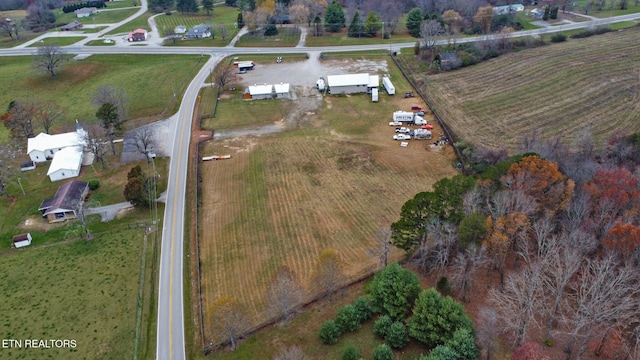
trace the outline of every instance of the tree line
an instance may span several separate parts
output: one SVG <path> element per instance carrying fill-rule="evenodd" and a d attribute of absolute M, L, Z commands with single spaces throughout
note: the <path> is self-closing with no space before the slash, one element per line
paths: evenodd
<path fill-rule="evenodd" d="M 640 180 L 637 173 L 640 162 L 640 134 L 619 135 L 610 140 L 604 149 L 598 151 L 586 131 L 578 137 L 573 147 L 569 148 L 557 139 L 542 141 L 535 136 L 523 139 L 522 154 L 510 157 L 502 150 L 461 146 L 467 174 L 439 180 L 430 191 L 420 193 L 404 204 L 398 221 L 392 224 L 391 243 L 409 252 L 412 263 L 424 272 L 438 274 L 440 290 L 454 292 L 463 302 L 482 302 L 477 339 L 489 358 L 496 339 L 494 329 L 499 328 L 501 335 L 523 354 L 540 350 L 530 343 L 544 342 L 549 346 L 561 346 L 568 359 L 581 359 L 589 350 L 613 358 L 637 358 L 640 350 L 640 318 L 637 310 L 640 305 L 640 279 L 637 275 L 640 263 Z M 487 269 L 496 275 L 487 301 L 472 296 L 479 269 Z M 533 333 L 543 333 L 542 338 L 532 337 Z"/>

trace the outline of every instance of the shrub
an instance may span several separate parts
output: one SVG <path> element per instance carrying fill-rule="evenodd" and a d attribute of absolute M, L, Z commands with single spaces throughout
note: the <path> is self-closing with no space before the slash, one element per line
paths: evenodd
<path fill-rule="evenodd" d="M 417 296 L 421 289 L 418 277 L 410 271 L 401 267 L 397 262 L 389 265 L 376 274 L 369 287 L 373 307 L 377 312 L 390 315 L 392 319 L 397 320 L 404 319 L 409 311 L 414 298 Z"/>
<path fill-rule="evenodd" d="M 359 329 L 360 325 L 359 317 L 355 308 L 353 305 L 346 305 L 338 310 L 335 318 L 335 322 L 339 329 L 341 333 L 355 331 Z"/>
<path fill-rule="evenodd" d="M 442 294 L 446 296 L 450 294 L 451 288 L 450 282 L 449 282 L 447 277 L 443 276 L 441 276 L 436 285 L 437 290 Z"/>
<path fill-rule="evenodd" d="M 558 34 L 554 34 L 551 38 L 551 42 L 556 43 L 558 43 L 566 41 L 566 35 L 562 33 L 556 33 Z"/>
<path fill-rule="evenodd" d="M 476 346 L 474 337 L 470 330 L 465 328 L 460 328 L 454 332 L 452 339 L 448 341 L 445 345 L 451 349 L 457 354 L 460 359 L 477 359 L 479 354 Z"/>
<path fill-rule="evenodd" d="M 409 342 L 409 337 L 406 328 L 402 322 L 396 321 L 388 329 L 387 336 L 385 337 L 385 341 L 391 348 L 398 349 L 404 348 Z"/>
<path fill-rule="evenodd" d="M 394 323 L 390 316 L 386 315 L 383 315 L 378 318 L 374 324 L 374 334 L 379 337 L 383 339 L 385 339 L 390 330 L 391 325 Z"/>
<path fill-rule="evenodd" d="M 340 330 L 335 321 L 333 320 L 326 320 L 322 325 L 319 331 L 319 335 L 320 339 L 323 344 L 334 344 L 337 342 L 338 338 L 341 334 Z"/>
<path fill-rule="evenodd" d="M 393 360 L 394 358 L 393 353 L 390 347 L 386 344 L 380 344 L 374 349 L 373 354 L 373 359 L 376 360 Z"/>
<path fill-rule="evenodd" d="M 348 345 L 343 351 L 342 360 L 358 360 L 360 359 L 360 355 L 359 350 L 356 346 L 352 345 Z"/>
<path fill-rule="evenodd" d="M 89 180 L 88 185 L 88 186 L 90 190 L 94 190 L 98 189 L 100 185 L 100 181 L 96 179 L 91 179 L 93 180 Z"/>
<path fill-rule="evenodd" d="M 360 323 L 364 323 L 373 317 L 373 310 L 371 305 L 365 296 L 360 296 L 355 300 L 353 305 L 356 311 L 357 316 Z"/>
<path fill-rule="evenodd" d="M 424 357 L 420 357 L 420 360 L 460 360 L 461 358 L 456 352 L 447 346 L 439 345 L 432 350 L 428 356 Z"/>

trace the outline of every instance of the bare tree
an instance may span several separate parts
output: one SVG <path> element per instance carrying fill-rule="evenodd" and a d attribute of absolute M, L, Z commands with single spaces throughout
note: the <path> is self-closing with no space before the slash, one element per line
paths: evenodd
<path fill-rule="evenodd" d="M 463 302 L 468 302 L 467 295 L 472 286 L 472 280 L 474 277 L 476 270 L 484 264 L 487 260 L 485 250 L 483 247 L 471 244 L 464 252 L 458 253 L 453 265 L 453 269 L 452 280 L 455 287 L 460 291 L 460 297 Z"/>
<path fill-rule="evenodd" d="M 268 310 L 269 313 L 279 319 L 282 319 L 285 323 L 289 321 L 294 314 L 295 308 L 302 303 L 304 296 L 304 289 L 294 271 L 286 266 L 281 266 L 277 271 L 271 281 L 269 287 L 267 294 Z"/>
<path fill-rule="evenodd" d="M 12 101 L 9 106 L 6 114 L 2 116 L 2 119 L 6 128 L 9 129 L 12 138 L 21 141 L 25 140 L 34 136 L 33 123 L 35 116 L 35 104 L 31 101 Z"/>
<path fill-rule="evenodd" d="M 221 24 L 223 23 L 219 24 L 218 28 L 221 39 L 226 42 L 228 40 L 229 36 L 229 29 L 228 29 L 226 24 Z"/>
<path fill-rule="evenodd" d="M 97 109 L 107 103 L 113 104 L 117 109 L 118 116 L 121 121 L 125 121 L 128 117 L 126 104 L 127 104 L 129 100 L 125 89 L 113 86 L 114 85 L 104 85 L 97 88 L 95 92 L 91 96 L 91 101 L 94 106 Z"/>
<path fill-rule="evenodd" d="M 53 45 L 43 45 L 38 47 L 36 55 L 34 58 L 32 66 L 36 69 L 40 70 L 48 74 L 52 77 L 56 76 L 58 70 L 67 59 L 66 54 L 59 46 Z"/>
<path fill-rule="evenodd" d="M 170 42 L 174 44 L 176 43 L 181 39 L 181 35 L 177 34 L 176 34 L 174 29 L 165 29 L 164 33 L 165 41 L 172 41 Z"/>
<path fill-rule="evenodd" d="M 375 239 L 373 245 L 367 249 L 367 252 L 376 259 L 379 260 L 381 268 L 383 268 L 387 266 L 390 253 L 392 253 L 397 249 L 393 246 L 391 246 L 391 228 L 386 227 L 379 229 L 376 233 Z"/>
<path fill-rule="evenodd" d="M 439 21 L 435 20 L 428 20 L 423 22 L 421 28 L 421 35 L 420 44 L 421 48 L 428 50 L 432 50 L 435 46 L 440 35 L 444 33 L 442 26 Z"/>
<path fill-rule="evenodd" d="M 73 204 L 72 207 L 74 211 L 79 222 L 81 228 L 84 235 L 85 240 L 90 240 L 94 237 L 91 233 L 88 226 L 88 221 L 86 216 L 85 209 L 90 206 L 83 199 L 77 203 Z"/>
<path fill-rule="evenodd" d="M 149 163 L 149 154 L 154 150 L 157 145 L 154 132 L 150 126 L 144 126 L 133 130 L 133 139 L 135 147 L 138 152 L 146 157 Z"/>
<path fill-rule="evenodd" d="M 332 249 L 326 248 L 320 253 L 316 270 L 313 276 L 313 282 L 316 288 L 321 290 L 324 295 L 328 295 L 331 301 L 335 291 L 344 283 L 344 270 L 345 264 L 336 251 Z"/>
<path fill-rule="evenodd" d="M 250 322 L 241 306 L 237 303 L 235 299 L 231 297 L 224 296 L 218 298 L 211 304 L 210 309 L 212 324 L 212 329 L 214 333 L 224 336 L 231 344 L 232 350 L 237 349 L 237 342 L 240 337 L 250 326 Z"/>
<path fill-rule="evenodd" d="M 220 64 L 217 69 L 215 73 L 215 81 L 220 87 L 224 91 L 226 85 L 230 84 L 236 81 L 236 74 L 234 66 L 230 64 Z"/>
<path fill-rule="evenodd" d="M 520 272 L 510 274 L 506 279 L 503 291 L 493 289 L 489 296 L 490 302 L 496 309 L 498 313 L 502 329 L 513 338 L 515 348 L 521 346 L 526 338 L 527 332 L 532 322 L 536 322 L 535 315 L 540 308 L 543 288 L 542 263 L 535 263 L 525 266 Z"/>
<path fill-rule="evenodd" d="M 14 179 L 17 175 L 18 169 L 18 161 L 20 154 L 21 156 L 22 151 L 19 147 L 10 145 L 4 145 L 0 147 L 0 195 L 7 195 L 7 187 Z"/>
<path fill-rule="evenodd" d="M 101 164 L 102 169 L 106 169 L 105 156 L 107 152 L 106 145 L 108 141 L 108 138 L 102 128 L 97 127 L 95 128 L 90 128 L 87 132 L 86 129 L 83 136 L 84 144 L 85 142 L 84 152 L 92 155 L 95 161 Z"/>
<path fill-rule="evenodd" d="M 569 322 L 571 329 L 571 338 L 565 349 L 568 358 L 572 357 L 575 345 L 580 341 L 578 349 L 575 355 L 575 359 L 580 359 L 584 353 L 590 340 L 603 335 L 610 329 L 617 327 L 625 323 L 630 318 L 636 316 L 640 304 L 638 300 L 640 295 L 640 284 L 637 279 L 637 268 L 629 266 L 620 266 L 613 255 L 609 255 L 600 259 L 588 260 L 580 273 L 580 281 L 571 289 L 575 294 L 572 308 L 568 313 Z"/>
<path fill-rule="evenodd" d="M 485 360 L 490 360 L 493 353 L 494 345 L 497 339 L 496 329 L 498 328 L 498 315 L 495 309 L 491 307 L 485 307 L 480 310 L 477 324 L 477 336 L 480 347 L 484 349 L 486 356 Z"/>
<path fill-rule="evenodd" d="M 444 269 L 448 264 L 452 254 L 457 239 L 454 226 L 450 223 L 444 222 L 437 218 L 431 218 L 426 225 L 426 241 L 421 242 L 419 247 L 414 254 L 412 260 L 424 273 L 428 273 L 432 271 L 437 271 L 440 277 L 444 274 Z"/>
<path fill-rule="evenodd" d="M 49 134 L 51 128 L 54 123 L 60 120 L 63 116 L 63 112 L 61 108 L 56 104 L 52 102 L 43 102 L 35 104 L 34 112 L 34 116 L 42 125 L 46 133 Z"/>

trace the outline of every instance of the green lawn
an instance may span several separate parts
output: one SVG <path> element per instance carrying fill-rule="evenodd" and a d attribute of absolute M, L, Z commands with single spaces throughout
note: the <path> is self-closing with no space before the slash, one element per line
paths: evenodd
<path fill-rule="evenodd" d="M 83 36 L 72 36 L 70 37 L 47 37 L 33 44 L 29 45 L 29 47 L 36 47 L 44 45 L 48 45 L 65 46 L 73 44 L 86 38 Z"/>
<path fill-rule="evenodd" d="M 254 34 L 244 34 L 235 45 L 239 47 L 292 47 L 297 45 L 300 39 L 300 29 L 289 27 L 278 27 L 278 34 L 271 36 L 266 36 Z"/>
<path fill-rule="evenodd" d="M 230 40 L 237 34 L 238 30 L 235 25 L 236 18 L 238 13 L 236 8 L 224 6 L 216 6 L 210 17 L 203 14 L 187 14 L 183 15 L 176 12 L 170 15 L 162 14 L 155 18 L 159 30 L 164 38 L 166 30 L 171 30 L 180 25 L 184 25 L 189 28 L 202 23 L 211 26 L 213 34 L 213 39 L 189 40 L 172 42 L 168 41 L 165 45 L 174 46 L 196 46 L 219 47 L 227 45 Z M 221 32 L 221 27 L 226 28 L 226 39 L 222 39 Z"/>
<path fill-rule="evenodd" d="M 95 122 L 95 109 L 91 103 L 91 95 L 100 86 L 111 85 L 125 89 L 129 100 L 127 104 L 130 118 L 154 118 L 171 115 L 177 110 L 179 103 L 179 96 L 206 59 L 200 56 L 190 55 L 94 55 L 84 60 L 68 62 L 55 78 L 32 71 L 30 57 L 0 57 L 0 84 L 15 84 L 11 92 L 0 92 L 0 107 L 5 109 L 11 100 L 32 99 L 40 101 L 54 101 L 64 109 L 64 120 L 56 126 L 72 123 L 76 119 L 90 124 Z M 7 133 L 5 127 L 0 127 L 0 141 L 6 140 Z M 41 131 L 40 125 L 36 124 L 35 133 Z"/>
<path fill-rule="evenodd" d="M 115 44 L 115 42 L 105 43 L 104 40 L 93 40 L 88 42 L 84 45 L 89 46 L 114 46 Z"/>
<path fill-rule="evenodd" d="M 139 28 L 145 29 L 149 32 L 151 29 L 148 24 L 148 20 L 153 14 L 148 12 L 133 20 L 111 31 L 106 35 L 112 35 L 131 32 L 132 31 Z"/>
<path fill-rule="evenodd" d="M 58 10 L 56 10 L 56 22 L 60 24 L 66 24 L 74 21 L 78 21 L 84 24 L 109 24 L 116 23 L 123 20 L 137 12 L 139 9 L 126 9 L 110 11 L 98 11 L 98 13 L 89 17 L 79 18 L 72 12 L 64 14 L 61 9 Z"/>
<path fill-rule="evenodd" d="M 590 3 L 590 0 L 577 0 L 573 2 L 575 5 L 573 11 L 584 14 L 601 18 L 636 13 L 640 12 L 640 3 L 637 3 L 633 0 L 627 1 L 627 9 L 623 10 L 620 10 L 619 3 L 618 1 L 612 2 L 607 1 L 606 6 L 599 12 L 595 6 L 590 7 L 587 12 L 586 4 Z M 613 3 L 617 6 L 612 6 Z"/>

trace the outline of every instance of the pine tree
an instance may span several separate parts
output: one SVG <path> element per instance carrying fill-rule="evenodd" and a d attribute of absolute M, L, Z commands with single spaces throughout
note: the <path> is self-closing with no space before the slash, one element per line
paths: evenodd
<path fill-rule="evenodd" d="M 348 29 L 348 36 L 351 37 L 360 37 L 362 36 L 364 27 L 358 11 L 356 11 L 353 17 L 350 25 Z"/>
<path fill-rule="evenodd" d="M 375 37 L 377 36 L 377 32 L 380 30 L 381 26 L 380 20 L 377 17 L 374 12 L 369 12 L 365 21 L 364 27 L 364 31 L 367 36 L 371 37 Z"/>
<path fill-rule="evenodd" d="M 339 3 L 334 0 L 327 8 L 325 14 L 324 18 L 325 26 L 326 30 L 332 32 L 338 32 L 345 27 L 345 15 L 344 11 L 342 7 Z"/>

